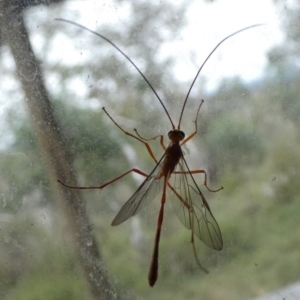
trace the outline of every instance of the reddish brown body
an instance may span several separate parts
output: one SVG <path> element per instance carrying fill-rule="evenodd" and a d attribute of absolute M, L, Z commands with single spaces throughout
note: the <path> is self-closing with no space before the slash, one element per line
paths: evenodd
<path fill-rule="evenodd" d="M 169 178 L 174 171 L 179 161 L 183 156 L 183 154 L 179 141 L 175 141 L 177 142 L 171 142 L 167 149 L 166 150 L 165 158 L 163 164 L 160 176 L 160 178 L 164 176 L 168 178 Z"/>
<path fill-rule="evenodd" d="M 159 247 L 159 243 L 162 223 L 163 223 L 164 206 L 166 199 L 166 192 L 167 184 L 168 180 L 175 169 L 181 158 L 183 158 L 183 153 L 180 144 L 180 142 L 184 139 L 185 135 L 182 131 L 178 130 L 173 130 L 168 133 L 168 136 L 171 141 L 169 145 L 165 151 L 165 156 L 163 161 L 161 170 L 157 177 L 158 180 L 164 177 L 163 190 L 161 201 L 161 206 L 158 219 L 157 231 L 156 232 L 154 247 L 148 277 L 149 286 L 153 287 L 157 279 L 158 275 L 158 265 Z"/>

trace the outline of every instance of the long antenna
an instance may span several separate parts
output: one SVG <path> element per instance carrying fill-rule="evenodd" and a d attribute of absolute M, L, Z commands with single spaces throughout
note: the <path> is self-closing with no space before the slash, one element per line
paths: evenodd
<path fill-rule="evenodd" d="M 210 53 L 205 60 L 199 69 L 189 89 L 185 99 L 184 102 L 180 116 L 178 126 L 178 130 L 180 130 L 180 126 L 183 114 L 188 98 L 196 80 L 198 77 L 198 76 L 206 63 L 211 56 L 222 43 L 233 36 L 241 32 L 249 29 L 255 27 L 265 25 L 263 24 L 256 24 L 254 25 L 253 25 L 246 27 L 231 34 L 219 42 L 215 47 Z"/>
<path fill-rule="evenodd" d="M 108 42 L 110 44 L 117 50 L 130 62 L 143 78 L 147 83 L 154 93 L 157 98 L 161 104 L 167 115 L 171 123 L 172 128 L 174 131 L 175 127 L 175 126 L 164 104 L 152 85 L 146 77 L 131 59 L 117 46 L 114 43 L 104 36 L 86 27 L 75 22 L 60 18 L 57 18 L 53 20 L 55 20 L 64 22 L 69 23 L 88 31 L 89 32 L 96 35 L 101 38 Z"/>

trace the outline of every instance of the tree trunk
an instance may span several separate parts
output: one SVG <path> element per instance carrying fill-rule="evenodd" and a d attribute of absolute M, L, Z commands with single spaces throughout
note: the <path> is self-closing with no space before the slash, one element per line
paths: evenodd
<path fill-rule="evenodd" d="M 20 7 L 16 5 L 11 5 L 17 1 L 5 0 L 0 0 L 0 26 L 2 43 L 8 45 L 14 58 L 19 76 L 25 95 L 26 102 L 31 115 L 34 132 L 38 142 L 44 163 L 45 169 L 48 173 L 54 196 L 58 201 L 66 219 L 74 242 L 80 263 L 84 272 L 86 281 L 93 299 L 117 299 L 116 292 L 109 280 L 96 243 L 94 238 L 86 211 L 85 205 L 80 196 L 78 191 L 64 188 L 57 183 L 58 178 L 65 182 L 76 184 L 75 176 L 72 172 L 72 167 L 62 134 L 54 115 L 53 111 L 44 83 L 41 71 L 32 49 L 24 23 Z"/>

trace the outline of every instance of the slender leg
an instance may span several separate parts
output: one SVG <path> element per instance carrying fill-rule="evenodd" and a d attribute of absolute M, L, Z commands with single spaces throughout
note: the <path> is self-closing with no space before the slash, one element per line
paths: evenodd
<path fill-rule="evenodd" d="M 187 137 L 182 141 L 181 146 L 185 144 L 194 137 L 197 133 L 197 123 L 198 117 L 200 110 L 201 107 L 204 101 L 205 100 L 201 100 L 201 102 L 198 108 L 195 120 L 193 121 L 195 124 L 195 131 Z"/>
<path fill-rule="evenodd" d="M 220 189 L 214 190 L 210 189 L 207 185 L 207 172 L 205 170 L 199 169 L 201 170 L 191 170 L 183 172 L 181 171 L 175 171 L 172 173 L 177 174 L 204 174 L 204 186 L 211 192 L 217 192 L 223 189 L 223 187 L 219 188 Z"/>
<path fill-rule="evenodd" d="M 191 205 L 185 200 L 187 199 L 183 199 L 181 195 L 177 192 L 175 188 L 168 182 L 168 186 L 174 193 L 185 208 L 189 211 L 191 210 Z M 199 194 L 201 198 L 203 203 L 210 212 L 210 208 L 204 196 L 199 189 L 200 194 Z M 192 210 L 193 212 L 193 209 Z"/>
<path fill-rule="evenodd" d="M 157 163 L 157 159 L 155 157 L 151 148 L 148 143 L 147 143 L 144 141 L 138 136 L 136 136 L 126 131 L 119 125 L 116 122 L 109 114 L 104 107 L 102 109 L 106 114 L 112 121 L 122 132 L 131 137 L 134 138 L 144 144 L 153 160 Z"/>
<path fill-rule="evenodd" d="M 164 144 L 163 137 L 163 135 L 158 135 L 152 138 L 147 138 L 149 139 L 144 138 L 138 133 L 137 129 L 134 129 L 134 130 L 139 138 L 145 141 L 155 140 L 157 140 L 155 139 L 159 137 L 160 139 L 160 143 L 163 149 L 166 150 L 166 148 Z"/>
<path fill-rule="evenodd" d="M 59 180 L 58 181 L 59 183 L 68 188 L 77 189 L 100 189 L 100 190 L 113 183 L 114 182 L 118 181 L 120 179 L 130 173 L 133 172 L 145 177 L 147 177 L 149 176 L 145 173 L 137 169 L 134 168 L 130 170 L 112 180 L 109 181 L 102 185 L 98 186 L 85 186 L 87 187 L 79 186 L 71 186 L 66 184 Z"/>
<path fill-rule="evenodd" d="M 190 206 L 181 196 L 172 185 L 168 182 L 168 186 L 174 193 L 178 198 L 179 200 L 182 204 L 183 205 L 189 210 L 190 210 Z"/>
<path fill-rule="evenodd" d="M 201 270 L 208 274 L 209 273 L 201 264 L 197 254 L 194 239 L 194 233 L 192 229 L 191 234 L 191 242 L 193 249 L 194 256 L 197 264 Z M 191 207 L 190 206 L 172 186 L 168 183 L 169 188 L 173 191 L 178 198 L 181 203 L 190 211 Z M 201 196 L 203 201 L 205 201 L 204 203 L 209 210 L 211 210 L 210 209 L 203 195 L 199 195 Z M 192 223 L 195 222 L 195 215 L 192 213 L 190 218 L 191 222 Z M 194 228 L 193 224 L 192 224 L 190 226 L 190 228 Z"/>
<path fill-rule="evenodd" d="M 158 277 L 158 265 L 159 249 L 159 245 L 161 230 L 162 224 L 163 222 L 164 206 L 166 199 L 167 176 L 164 177 L 164 181 L 163 192 L 161 202 L 161 206 L 159 214 L 157 227 L 153 251 L 152 258 L 148 275 L 148 281 L 150 286 L 153 287 Z"/>

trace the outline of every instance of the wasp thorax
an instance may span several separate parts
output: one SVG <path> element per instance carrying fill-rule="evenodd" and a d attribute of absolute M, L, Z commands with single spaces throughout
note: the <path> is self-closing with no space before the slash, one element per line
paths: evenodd
<path fill-rule="evenodd" d="M 169 130 L 168 136 L 170 140 L 174 142 L 178 142 L 183 140 L 185 136 L 185 133 L 183 131 L 177 130 L 171 130 L 170 132 Z"/>

